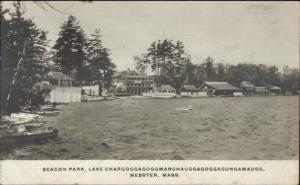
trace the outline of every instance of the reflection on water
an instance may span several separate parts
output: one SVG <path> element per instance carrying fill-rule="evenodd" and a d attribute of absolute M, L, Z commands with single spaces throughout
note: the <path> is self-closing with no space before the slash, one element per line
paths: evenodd
<path fill-rule="evenodd" d="M 1 159 L 205 159 L 237 160 L 256 159 L 298 159 L 299 117 L 299 97 L 251 97 L 229 98 L 201 98 L 179 99 L 118 99 L 114 101 L 79 103 L 67 105 L 59 116 L 46 118 L 51 121 L 51 125 L 59 129 L 59 139 L 52 143 L 41 145 L 31 145 L 0 153 Z M 193 109 L 189 111 L 178 111 L 175 107 L 186 107 L 191 104 Z"/>

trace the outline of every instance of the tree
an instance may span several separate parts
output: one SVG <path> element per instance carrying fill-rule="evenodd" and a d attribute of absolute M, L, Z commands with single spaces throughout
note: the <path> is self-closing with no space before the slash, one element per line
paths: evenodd
<path fill-rule="evenodd" d="M 214 81 L 216 78 L 216 71 L 214 67 L 214 60 L 213 58 L 209 56 L 209 57 L 206 58 L 205 61 L 204 65 L 206 74 L 206 80 L 209 81 Z"/>
<path fill-rule="evenodd" d="M 111 85 L 112 78 L 114 71 L 115 67 L 116 67 L 114 63 L 111 62 L 110 54 L 108 49 L 104 47 L 103 46 L 101 38 L 102 36 L 100 33 L 100 29 L 96 29 L 94 34 L 91 34 L 91 39 L 88 40 L 88 50 L 87 48 L 88 56 L 89 70 L 91 77 L 90 75 L 90 80 L 94 80 L 98 82 L 99 86 L 99 95 L 102 95 L 102 88 L 104 87 L 109 88 Z"/>
<path fill-rule="evenodd" d="M 300 78 L 299 69 L 294 68 L 294 69 L 287 67 L 289 66 L 284 66 L 283 73 L 281 76 L 279 83 L 280 86 L 282 90 L 283 95 L 284 94 L 288 94 L 289 92 L 293 94 L 299 94 L 300 91 L 299 86 L 299 82 Z"/>
<path fill-rule="evenodd" d="M 145 73 L 147 67 L 146 60 L 147 60 L 146 58 L 146 54 L 142 54 L 141 56 L 134 56 L 135 65 L 135 69 L 140 73 Z"/>
<path fill-rule="evenodd" d="M 35 84 L 42 80 L 44 75 L 48 72 L 48 67 L 46 64 L 46 48 L 48 43 L 46 35 L 48 33 L 38 28 L 32 20 L 23 18 L 24 12 L 20 2 L 14 2 L 13 5 L 14 10 L 9 13 L 9 19 L 5 19 L 4 16 L 5 12 L 1 9 L 1 63 L 1 106 L 3 111 L 10 112 L 17 111 L 20 105 L 24 105 L 31 102 L 36 96 L 37 92 L 35 88 Z"/>
<path fill-rule="evenodd" d="M 272 66 L 267 68 L 268 83 L 269 85 L 273 85 L 278 86 L 279 84 L 279 75 L 278 68 L 276 66 Z"/>
<path fill-rule="evenodd" d="M 191 69 L 187 66 L 191 65 L 190 58 L 185 54 L 184 50 L 184 46 L 182 42 L 178 41 L 174 43 L 172 40 L 166 39 L 162 41 L 160 40 L 152 42 L 145 56 L 139 57 L 137 61 L 136 65 L 143 69 L 146 65 L 150 65 L 155 71 L 156 77 L 155 82 L 158 84 L 171 84 L 175 89 L 179 90 L 184 83 L 188 81 L 187 71 Z"/>
<path fill-rule="evenodd" d="M 79 81 L 81 81 L 82 75 L 81 71 L 84 67 L 86 60 L 86 52 L 85 50 L 87 45 L 87 41 L 84 32 L 79 25 L 79 23 L 74 16 L 71 15 L 66 22 L 64 22 L 59 33 L 59 36 L 53 48 L 55 51 L 54 57 L 54 61 L 60 66 L 62 72 L 68 75 L 72 76 Z"/>
<path fill-rule="evenodd" d="M 206 79 L 206 74 L 205 70 L 204 65 L 192 65 L 192 71 L 188 73 L 189 75 L 189 83 L 194 85 L 196 87 L 200 87 L 200 85 L 204 83 Z"/>
<path fill-rule="evenodd" d="M 222 63 L 218 63 L 217 65 L 216 76 L 216 80 L 220 81 L 224 81 L 224 80 L 226 76 L 226 72 L 225 65 Z"/>

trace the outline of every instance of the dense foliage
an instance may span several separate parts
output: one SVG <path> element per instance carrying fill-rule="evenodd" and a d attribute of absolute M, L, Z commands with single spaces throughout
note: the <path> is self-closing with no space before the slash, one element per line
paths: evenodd
<path fill-rule="evenodd" d="M 80 81 L 83 75 L 83 71 L 82 70 L 84 66 L 87 59 L 86 54 L 87 40 L 83 30 L 79 25 L 79 23 L 74 16 L 71 15 L 66 22 L 64 22 L 59 33 L 59 36 L 53 48 L 55 51 L 54 58 L 54 62 L 60 66 L 62 72 Z"/>
<path fill-rule="evenodd" d="M 89 39 L 88 44 L 88 51 L 87 49 L 88 57 L 88 66 L 86 66 L 85 71 L 86 71 L 85 76 L 87 81 L 96 81 L 99 86 L 99 93 L 101 96 L 102 92 L 102 87 L 108 88 L 110 87 L 113 73 L 115 68 L 115 64 L 111 62 L 110 53 L 109 49 L 105 48 L 102 43 L 100 31 L 100 29 L 96 29 L 94 34 L 91 34 L 91 39 Z"/>
<path fill-rule="evenodd" d="M 79 25 L 79 23 L 74 16 L 69 16 L 67 21 L 62 24 L 59 36 L 53 48 L 55 50 L 54 59 L 55 63 L 59 65 L 62 72 L 69 75 L 77 80 L 81 84 L 90 84 L 96 82 L 99 86 L 99 91 L 101 96 L 102 87 L 110 87 L 111 83 L 112 76 L 116 65 L 111 62 L 110 53 L 109 49 L 104 47 L 101 38 L 100 29 L 96 29 L 94 34 L 91 34 L 91 38 L 86 38 L 85 33 Z"/>
<path fill-rule="evenodd" d="M 182 84 L 190 84 L 199 87 L 204 81 L 226 81 L 238 87 L 242 81 L 248 81 L 257 86 L 277 86 L 281 87 L 283 94 L 291 93 L 293 94 L 297 94 L 299 90 L 299 69 L 291 69 L 287 67 L 281 73 L 276 66 L 267 66 L 263 64 L 256 64 L 240 63 L 236 65 L 220 63 L 216 63 L 212 57 L 207 57 L 201 64 L 193 64 L 186 53 L 185 55 L 183 43 L 179 41 L 175 43 L 169 40 L 164 40 L 162 43 L 160 40 L 152 43 L 146 53 L 139 56 L 135 56 L 136 68 L 139 72 L 144 72 L 149 65 L 154 71 L 157 65 L 160 71 L 155 74 L 160 76 L 157 79 L 157 83 L 164 84 L 170 84 L 179 91 Z"/>
<path fill-rule="evenodd" d="M 11 112 L 19 110 L 19 105 L 33 104 L 37 102 L 40 96 L 35 84 L 42 80 L 43 76 L 48 72 L 48 67 L 46 61 L 47 56 L 46 47 L 48 43 L 45 31 L 39 29 L 31 19 L 27 19 L 23 17 L 24 12 L 20 2 L 13 3 L 13 11 L 3 10 L 1 9 L 1 112 Z"/>
<path fill-rule="evenodd" d="M 1 113 L 19 112 L 20 106 L 31 105 L 37 105 L 43 103 L 42 93 L 39 88 L 39 82 L 45 80 L 46 76 L 50 70 L 58 70 L 74 78 L 79 84 L 86 83 L 90 84 L 96 82 L 100 83 L 100 88 L 105 87 L 110 87 L 111 81 L 115 66 L 111 61 L 109 49 L 103 47 L 101 39 L 100 31 L 96 29 L 95 34 L 91 34 L 91 39 L 86 38 L 85 34 L 74 16 L 69 16 L 67 21 L 63 23 L 57 39 L 53 48 L 52 57 L 47 49 L 49 43 L 46 36 L 48 32 L 39 29 L 33 21 L 24 17 L 24 11 L 20 1 L 13 2 L 13 11 L 1 8 L 1 101 Z M 51 64 L 50 58 L 54 60 L 55 64 Z"/>
<path fill-rule="evenodd" d="M 158 78 L 156 78 L 156 83 L 166 84 L 170 84 L 176 88 L 180 88 L 187 80 L 188 68 L 191 64 L 190 59 L 185 53 L 183 43 L 179 41 L 175 42 L 166 39 L 162 41 L 159 40 L 151 43 L 149 50 L 148 48 L 148 53 L 139 57 L 137 56 L 135 57 L 137 70 L 141 72 L 145 71 L 145 65 L 149 65 L 155 72 Z"/>

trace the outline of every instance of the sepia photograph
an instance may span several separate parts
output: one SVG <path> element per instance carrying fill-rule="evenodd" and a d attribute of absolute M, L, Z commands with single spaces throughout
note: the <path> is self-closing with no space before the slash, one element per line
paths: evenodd
<path fill-rule="evenodd" d="M 102 1 L 3 1 L 1 5 L 1 85 L 0 159 L 3 163 L 7 160 L 189 160 L 299 160 L 299 2 L 222 2 L 205 2 L 181 1 L 177 2 L 155 1 L 142 2 L 134 1 L 125 2 Z"/>

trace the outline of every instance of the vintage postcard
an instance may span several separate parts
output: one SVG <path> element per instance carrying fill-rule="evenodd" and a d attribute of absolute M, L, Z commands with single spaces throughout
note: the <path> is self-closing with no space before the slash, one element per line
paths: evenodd
<path fill-rule="evenodd" d="M 299 184 L 299 35 L 299 2 L 255 2 L 157 1 L 4 1 L 1 5 L 1 84 L 0 161 L 0 185 L 81 184 L 208 184 L 295 185 Z"/>

